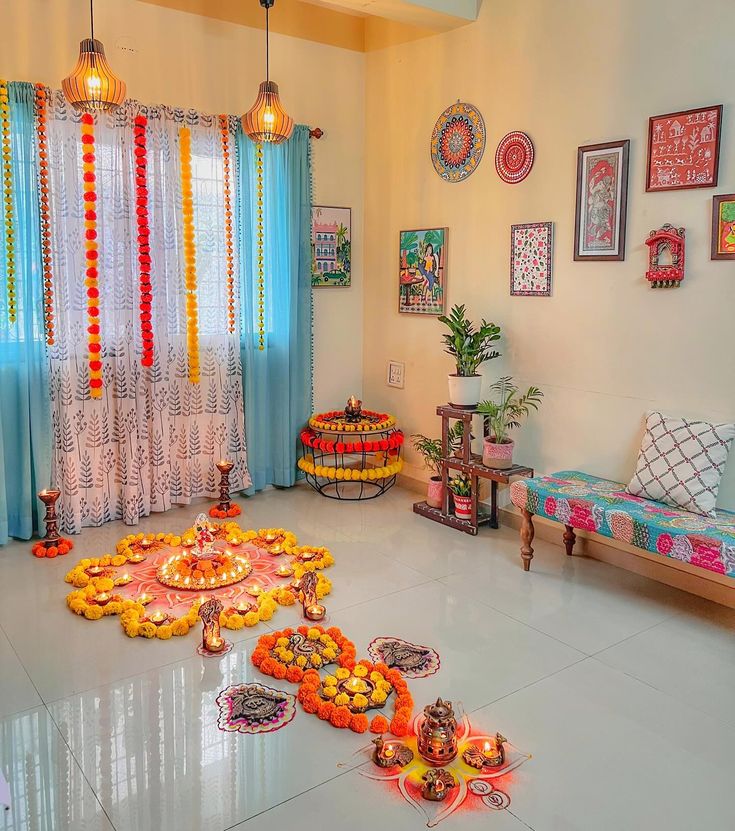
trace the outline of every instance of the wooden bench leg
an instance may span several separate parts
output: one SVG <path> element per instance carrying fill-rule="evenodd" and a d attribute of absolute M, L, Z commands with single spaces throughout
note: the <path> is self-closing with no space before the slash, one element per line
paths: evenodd
<path fill-rule="evenodd" d="M 574 547 L 576 540 L 576 535 L 574 532 L 573 527 L 569 525 L 565 525 L 565 531 L 563 535 L 563 539 L 566 549 L 566 553 L 568 556 L 572 556 Z"/>
<path fill-rule="evenodd" d="M 532 544 L 535 532 L 532 519 L 534 515 L 526 509 L 521 509 L 522 517 L 522 522 L 520 531 L 521 541 L 521 553 L 524 571 L 529 571 L 531 561 L 533 557 L 533 551 Z"/>

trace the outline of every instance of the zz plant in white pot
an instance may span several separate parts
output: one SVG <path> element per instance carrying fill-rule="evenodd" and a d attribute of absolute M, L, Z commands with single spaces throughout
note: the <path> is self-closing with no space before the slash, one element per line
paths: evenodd
<path fill-rule="evenodd" d="M 506 469 L 512 467 L 514 443 L 508 434 L 511 429 L 520 427 L 521 419 L 530 415 L 531 410 L 538 410 L 543 394 L 540 389 L 531 385 L 523 395 L 514 383 L 511 376 L 504 376 L 489 388 L 494 400 L 481 401 L 476 410 L 489 423 L 490 435 L 483 441 L 483 465 L 493 469 Z"/>
<path fill-rule="evenodd" d="M 465 304 L 452 307 L 449 316 L 443 315 L 437 319 L 450 330 L 443 335 L 445 351 L 454 358 L 456 365 L 456 372 L 448 375 L 450 404 L 461 409 L 473 409 L 479 400 L 481 389 L 482 377 L 477 371 L 484 362 L 500 356 L 499 352 L 491 348 L 491 344 L 500 339 L 500 327 L 483 319 L 478 327 L 467 318 Z"/>

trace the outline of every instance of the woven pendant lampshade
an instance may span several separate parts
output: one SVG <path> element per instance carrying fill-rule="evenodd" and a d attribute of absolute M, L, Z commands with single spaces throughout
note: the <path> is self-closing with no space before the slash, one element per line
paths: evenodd
<path fill-rule="evenodd" d="M 81 41 L 79 58 L 71 74 L 62 81 L 62 89 L 66 98 L 76 109 L 91 113 L 110 110 L 121 105 L 125 101 L 126 91 L 126 84 L 114 74 L 107 61 L 102 43 L 94 37 L 93 0 L 90 0 L 91 37 Z"/>
<path fill-rule="evenodd" d="M 253 106 L 242 118 L 243 129 L 248 137 L 256 143 L 265 142 L 278 144 L 289 139 L 293 133 L 294 121 L 286 112 L 281 104 L 279 96 L 278 85 L 270 80 L 269 73 L 269 10 L 274 4 L 275 0 L 260 0 L 260 4 L 266 11 L 266 80 L 260 84 L 258 96 Z"/>

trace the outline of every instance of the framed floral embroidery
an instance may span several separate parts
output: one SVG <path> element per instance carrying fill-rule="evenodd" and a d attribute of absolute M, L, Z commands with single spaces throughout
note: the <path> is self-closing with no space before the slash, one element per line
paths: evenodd
<path fill-rule="evenodd" d="M 553 247 L 553 222 L 539 222 L 511 226 L 510 287 L 510 295 L 515 296 L 551 296 Z"/>

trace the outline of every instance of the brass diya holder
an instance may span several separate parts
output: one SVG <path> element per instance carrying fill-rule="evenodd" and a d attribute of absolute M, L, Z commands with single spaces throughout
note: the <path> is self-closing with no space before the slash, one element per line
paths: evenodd
<path fill-rule="evenodd" d="M 43 502 L 45 509 L 44 524 L 45 522 L 45 535 L 41 543 L 46 548 L 57 546 L 61 539 L 58 529 L 58 517 L 55 506 L 60 496 L 60 489 L 51 488 L 42 490 L 38 495 L 39 499 Z"/>
<path fill-rule="evenodd" d="M 347 401 L 344 411 L 344 418 L 346 422 L 351 423 L 359 422 L 362 418 L 362 401 L 358 399 L 353 395 Z"/>
<path fill-rule="evenodd" d="M 412 762 L 414 758 L 414 752 L 406 745 L 400 742 L 385 742 L 381 735 L 371 741 L 375 745 L 375 749 L 372 754 L 372 760 L 378 767 L 387 768 L 395 766 L 404 767 Z"/>
<path fill-rule="evenodd" d="M 496 733 L 492 740 L 494 744 L 486 742 L 484 748 L 480 748 L 475 744 L 471 744 L 466 747 L 462 755 L 465 762 L 470 766 L 480 770 L 486 767 L 493 768 L 502 766 L 505 762 L 505 754 L 504 743 L 508 741 L 502 734 Z"/>
<path fill-rule="evenodd" d="M 323 620 L 326 615 L 326 607 L 320 603 L 317 594 L 318 576 L 315 571 L 308 571 L 298 581 L 294 581 L 293 586 L 298 582 L 298 590 L 302 606 L 304 615 L 308 620 L 315 621 Z"/>
<path fill-rule="evenodd" d="M 232 506 L 230 499 L 230 480 L 229 475 L 234 466 L 234 462 L 227 460 L 220 460 L 215 464 L 220 473 L 219 494 L 219 502 L 216 507 L 219 511 L 228 512 Z"/>
<path fill-rule="evenodd" d="M 424 717 L 418 732 L 417 743 L 419 754 L 428 764 L 438 766 L 445 764 L 456 758 L 458 752 L 457 729 L 457 721 L 450 701 L 444 701 L 439 697 L 434 704 L 427 705 L 424 709 Z"/>

